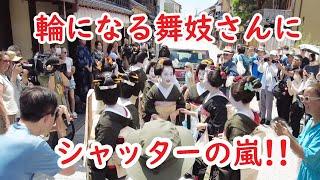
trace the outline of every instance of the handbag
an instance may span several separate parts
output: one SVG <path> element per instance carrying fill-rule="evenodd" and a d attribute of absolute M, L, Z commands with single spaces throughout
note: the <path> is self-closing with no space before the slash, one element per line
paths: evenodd
<path fill-rule="evenodd" d="M 285 81 L 281 80 L 282 81 L 278 81 L 274 88 L 272 89 L 272 93 L 276 99 L 279 99 L 284 96 L 288 94 L 286 89 L 287 87 L 287 85 Z"/>

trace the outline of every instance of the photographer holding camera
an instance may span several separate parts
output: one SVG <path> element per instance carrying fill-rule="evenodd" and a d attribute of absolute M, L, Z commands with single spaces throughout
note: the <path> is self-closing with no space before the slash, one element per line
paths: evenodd
<path fill-rule="evenodd" d="M 265 59 L 260 59 L 258 69 L 259 72 L 263 73 L 261 81 L 262 85 L 261 91 L 260 96 L 261 94 L 260 103 L 260 108 L 262 123 L 270 124 L 270 123 L 272 116 L 273 99 L 274 97 L 272 91 L 276 84 L 276 78 L 278 70 L 278 69 L 274 63 L 277 55 L 277 51 L 271 51 L 269 56 L 268 54 L 263 58 Z"/>
<path fill-rule="evenodd" d="M 57 94 L 57 101 L 59 105 L 67 105 L 67 100 L 65 96 L 65 91 L 67 90 L 65 89 L 69 87 L 69 79 L 65 76 L 64 72 L 66 72 L 66 64 L 61 64 L 60 59 L 56 57 L 50 57 L 46 63 L 45 62 L 46 68 L 46 75 L 49 76 L 48 84 L 48 88 L 53 91 Z M 54 148 L 58 142 L 58 137 L 57 132 L 51 132 L 50 135 L 48 142 L 52 148 Z"/>
<path fill-rule="evenodd" d="M 67 87 L 69 87 L 69 80 L 65 75 L 64 73 L 66 72 L 66 64 L 63 64 L 61 63 L 59 58 L 55 57 L 50 57 L 46 63 L 47 76 L 48 75 L 49 75 L 48 88 L 53 91 L 57 93 L 58 104 L 61 105 L 67 105 L 66 99 L 64 94 L 66 86 Z"/>
<path fill-rule="evenodd" d="M 43 87 L 38 86 L 36 87 L 28 88 L 22 92 L 20 99 L 21 115 L 21 120 L 10 127 L 6 134 L 0 137 L 0 179 L 32 179 L 35 173 L 42 173 L 53 176 L 58 173 L 65 175 L 71 175 L 75 172 L 75 168 L 73 166 L 61 170 L 57 163 L 59 157 L 40 136 L 49 132 L 54 128 L 57 132 L 59 137 L 63 137 L 66 135 L 65 126 L 63 120 L 63 114 L 69 119 L 69 114 L 67 108 L 64 106 L 58 106 L 57 99 L 55 93 Z"/>

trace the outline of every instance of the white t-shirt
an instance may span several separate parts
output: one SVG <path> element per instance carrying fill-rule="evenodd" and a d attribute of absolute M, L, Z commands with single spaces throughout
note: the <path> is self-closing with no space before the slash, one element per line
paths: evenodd
<path fill-rule="evenodd" d="M 67 68 L 67 72 L 70 73 L 71 73 L 72 65 L 73 67 L 73 62 L 72 58 L 68 57 L 67 56 L 65 61 Z M 74 78 L 72 75 L 71 80 L 74 80 Z"/>
<path fill-rule="evenodd" d="M 1 74 L 0 75 L 0 84 L 4 86 L 3 97 L 4 107 L 7 113 L 7 115 L 14 115 L 18 114 L 19 111 L 18 106 L 15 100 L 15 92 L 14 87 L 7 77 L 5 75 Z"/>
<path fill-rule="evenodd" d="M 119 58 L 118 55 L 114 52 L 110 52 L 109 56 L 110 56 L 114 61 Z"/>

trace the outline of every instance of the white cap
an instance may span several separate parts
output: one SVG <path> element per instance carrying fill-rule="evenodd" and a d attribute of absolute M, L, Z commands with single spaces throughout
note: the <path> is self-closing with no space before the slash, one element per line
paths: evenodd
<path fill-rule="evenodd" d="M 270 55 L 277 56 L 277 51 L 276 50 L 272 50 L 271 52 L 270 50 Z"/>

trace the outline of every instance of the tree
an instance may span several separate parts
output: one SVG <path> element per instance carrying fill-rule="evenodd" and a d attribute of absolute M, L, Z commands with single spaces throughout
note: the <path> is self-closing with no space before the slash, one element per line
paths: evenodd
<path fill-rule="evenodd" d="M 254 12 L 260 8 L 259 6 L 263 7 L 262 6 L 262 4 L 265 2 L 265 0 L 261 0 L 257 2 L 256 0 L 232 0 L 231 4 L 232 8 L 232 14 L 236 16 L 239 16 L 244 23 L 251 18 Z M 263 3 L 261 4 L 259 3 Z"/>

